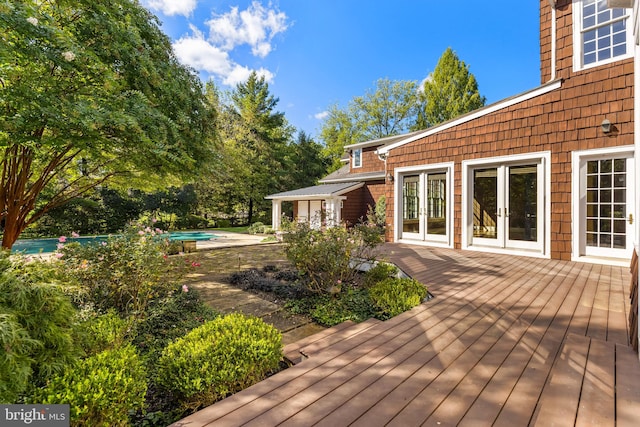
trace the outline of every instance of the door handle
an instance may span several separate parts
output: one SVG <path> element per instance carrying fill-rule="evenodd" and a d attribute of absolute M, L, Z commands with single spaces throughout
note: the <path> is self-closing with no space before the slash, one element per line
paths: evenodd
<path fill-rule="evenodd" d="M 633 224 L 633 216 L 631 212 L 628 217 L 629 224 Z"/>

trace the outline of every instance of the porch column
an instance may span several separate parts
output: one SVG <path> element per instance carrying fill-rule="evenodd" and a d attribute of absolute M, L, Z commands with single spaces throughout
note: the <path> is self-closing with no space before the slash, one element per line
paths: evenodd
<path fill-rule="evenodd" d="M 341 200 L 336 198 L 325 199 L 326 206 L 327 226 L 338 226 L 341 221 Z"/>
<path fill-rule="evenodd" d="M 272 227 L 275 231 L 279 231 L 281 223 L 282 207 L 281 208 L 282 202 L 282 200 L 277 199 L 273 199 L 272 202 Z"/>

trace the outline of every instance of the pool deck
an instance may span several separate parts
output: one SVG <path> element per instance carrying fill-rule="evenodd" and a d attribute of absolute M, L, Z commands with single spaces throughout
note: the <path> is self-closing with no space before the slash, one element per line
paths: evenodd
<path fill-rule="evenodd" d="M 261 244 L 278 243 L 276 242 L 263 242 L 267 236 L 263 235 L 252 235 L 244 233 L 229 232 L 216 230 L 207 230 L 219 237 L 211 240 L 200 240 L 196 242 L 196 250 L 208 250 L 220 248 L 242 246 L 247 246 Z"/>

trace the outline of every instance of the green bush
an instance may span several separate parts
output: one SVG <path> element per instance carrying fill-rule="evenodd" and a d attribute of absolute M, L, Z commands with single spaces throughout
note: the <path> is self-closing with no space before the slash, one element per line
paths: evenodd
<path fill-rule="evenodd" d="M 393 276 L 398 273 L 398 268 L 392 264 L 380 262 L 378 262 L 370 269 L 365 273 L 364 278 L 364 282 L 363 284 L 365 288 L 369 288 L 378 283 Z"/>
<path fill-rule="evenodd" d="M 370 287 L 369 292 L 373 301 L 381 310 L 384 316 L 392 317 L 404 312 L 420 304 L 427 295 L 427 290 L 425 286 L 413 279 L 403 278 L 388 278 Z"/>
<path fill-rule="evenodd" d="M 4 349 L 0 353 L 0 403 L 14 403 L 20 393 L 27 388 L 32 372 L 33 359 L 31 355 L 43 346 L 39 341 L 31 339 L 23 327 L 15 320 L 14 316 L 4 313 L 0 315 L 0 348 Z"/>
<path fill-rule="evenodd" d="M 33 394 L 30 399 L 32 403 L 53 404 L 70 404 L 71 426 L 129 426 L 129 412 L 143 409 L 147 387 L 145 369 L 134 347 L 129 345 L 121 348 L 105 351 L 83 360 L 68 369 L 61 375 L 54 376 L 47 385 Z"/>
<path fill-rule="evenodd" d="M 178 229 L 203 229 L 209 227 L 209 221 L 205 218 L 197 215 L 189 214 L 188 215 L 179 217 L 175 220 L 174 227 Z"/>
<path fill-rule="evenodd" d="M 192 289 L 182 287 L 171 292 L 168 296 L 154 300 L 148 305 L 144 318 L 137 322 L 135 326 L 133 342 L 151 364 L 156 362 L 164 348 L 173 340 L 179 338 L 208 321 L 213 320 L 218 316 L 215 311 L 200 300 L 198 292 Z"/>
<path fill-rule="evenodd" d="M 231 221 L 228 219 L 217 219 L 216 222 L 217 228 L 229 228 L 231 225 Z"/>
<path fill-rule="evenodd" d="M 352 283 L 358 273 L 358 265 L 367 262 L 373 262 L 375 258 L 375 249 L 382 241 L 381 236 L 376 227 L 372 227 L 365 225 L 347 229 L 343 227 L 331 227 L 324 230 L 315 230 L 305 223 L 291 224 L 284 237 L 285 251 L 288 259 L 304 274 L 308 277 L 308 286 L 313 292 L 337 294 L 344 284 Z"/>
<path fill-rule="evenodd" d="M 266 229 L 266 226 L 261 222 L 255 222 L 249 226 L 247 230 L 248 233 L 253 235 L 258 234 L 264 234 Z"/>
<path fill-rule="evenodd" d="M 309 309 L 308 314 L 312 317 L 314 321 L 324 326 L 330 327 L 348 320 L 358 323 L 368 319 L 376 315 L 375 306 L 366 290 L 349 288 L 336 297 L 332 297 L 324 295 L 314 300 L 313 307 Z"/>
<path fill-rule="evenodd" d="M 166 239 L 162 239 L 162 230 L 147 228 L 132 228 L 116 236 L 109 236 L 108 241 L 89 245 L 80 245 L 76 243 L 66 245 L 56 253 L 61 262 L 60 268 L 68 277 L 77 281 L 85 292 L 85 304 L 92 304 L 99 312 L 114 309 L 124 318 L 130 315 L 141 316 L 150 300 L 166 293 L 169 285 L 163 281 L 169 264 L 165 258 L 165 253 L 168 243 Z"/>
<path fill-rule="evenodd" d="M 178 396 L 184 406 L 193 409 L 210 404 L 230 394 L 243 389 L 263 379 L 270 372 L 278 367 L 282 356 L 282 336 L 273 326 L 266 324 L 259 318 L 247 317 L 240 314 L 231 314 L 206 323 L 193 330 L 185 336 L 174 341 L 165 348 L 157 364 L 157 382 L 163 387 Z"/>
<path fill-rule="evenodd" d="M 16 396 L 24 391 L 27 384 L 37 386 L 46 378 L 56 373 L 62 372 L 65 367 L 76 360 L 79 355 L 79 349 L 74 339 L 72 326 L 75 314 L 75 310 L 70 300 L 56 283 L 50 264 L 41 262 L 29 262 L 24 258 L 17 256 L 10 258 L 7 252 L 0 252 L 0 337 L 2 351 L 0 369 L 0 401 L 13 402 Z"/>
<path fill-rule="evenodd" d="M 110 310 L 106 314 L 98 315 L 80 323 L 76 326 L 78 330 L 77 335 L 82 339 L 82 346 L 87 356 L 91 356 L 104 351 L 121 347 L 128 342 L 127 338 L 130 334 L 131 322 L 120 318 L 114 310 Z"/>

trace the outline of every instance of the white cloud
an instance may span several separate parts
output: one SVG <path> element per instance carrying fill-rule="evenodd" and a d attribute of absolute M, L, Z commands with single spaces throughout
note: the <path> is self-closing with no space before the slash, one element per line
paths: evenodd
<path fill-rule="evenodd" d="M 149 8 L 162 12 L 165 16 L 182 15 L 187 17 L 196 9 L 197 0 L 143 0 L 143 4 L 147 4 Z"/>
<path fill-rule="evenodd" d="M 273 80 L 274 74 L 263 68 L 258 69 L 260 70 L 252 70 L 246 67 L 236 64 L 235 64 L 233 68 L 222 80 L 223 84 L 233 86 L 246 81 L 250 75 L 252 71 L 255 71 L 258 77 L 264 77 L 266 82 L 271 83 Z"/>
<path fill-rule="evenodd" d="M 326 119 L 329 115 L 329 113 L 328 111 L 325 111 L 318 113 L 314 115 L 314 118 L 318 120 L 322 120 Z"/>
<path fill-rule="evenodd" d="M 232 7 L 229 12 L 221 15 L 216 15 L 206 23 L 210 29 L 209 40 L 216 45 L 227 51 L 233 50 L 237 46 L 245 44 L 251 46 L 253 55 L 264 58 L 273 50 L 271 43 L 274 36 L 285 31 L 288 27 L 286 14 L 275 9 L 267 9 L 255 0 L 246 10 L 239 11 L 238 7 Z"/>
<path fill-rule="evenodd" d="M 173 48 L 179 61 L 196 69 L 221 76 L 223 78 L 231 73 L 234 67 L 233 63 L 229 57 L 228 53 L 213 45 L 206 41 L 202 33 L 196 28 L 192 26 L 193 35 L 182 37 L 173 43 Z"/>
<path fill-rule="evenodd" d="M 202 71 L 212 74 L 219 78 L 224 85 L 234 86 L 239 83 L 246 81 L 253 70 L 236 63 L 230 58 L 227 52 L 205 40 L 203 33 L 193 26 L 191 28 L 193 35 L 183 37 L 173 43 L 173 48 L 179 61 L 196 69 Z M 264 76 L 265 80 L 271 84 L 275 75 L 262 67 L 260 70 L 255 70 L 258 76 Z"/>

